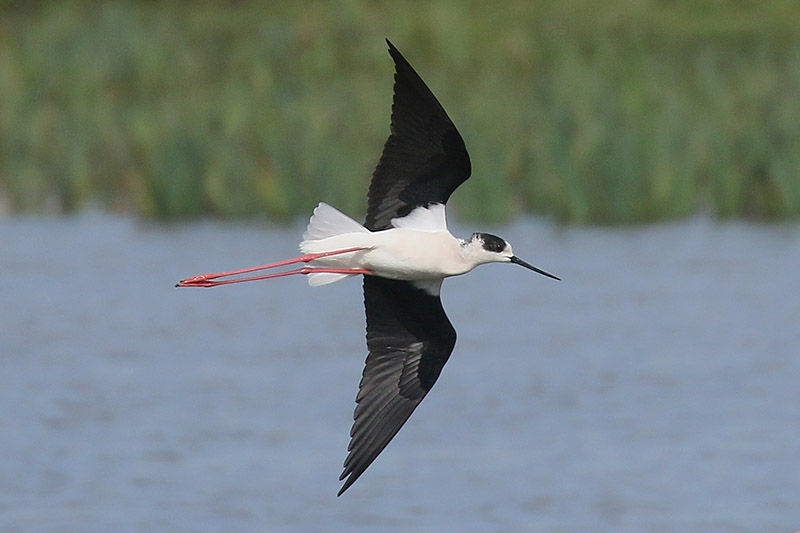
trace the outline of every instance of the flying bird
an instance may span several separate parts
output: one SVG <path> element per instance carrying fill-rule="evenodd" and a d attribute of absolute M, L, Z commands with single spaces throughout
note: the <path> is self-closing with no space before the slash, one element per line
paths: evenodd
<path fill-rule="evenodd" d="M 397 49 L 387 40 L 395 71 L 390 134 L 369 185 L 366 221 L 362 224 L 323 202 L 316 207 L 300 244 L 302 256 L 253 268 L 196 276 L 179 281 L 178 287 L 207 287 L 300 274 L 307 275 L 310 286 L 323 285 L 362 274 L 368 354 L 359 387 L 347 455 L 340 481 L 344 481 L 338 496 L 350 487 L 387 446 L 436 382 L 456 343 L 456 332 L 441 306 L 440 289 L 444 278 L 464 274 L 479 265 L 492 262 L 516 264 L 554 279 L 560 279 L 518 258 L 507 241 L 489 233 L 474 233 L 468 240 L 455 237 L 448 231 L 444 206 L 455 189 L 471 176 L 471 163 L 463 139 L 436 97 Z M 307 265 L 296 269 L 246 277 L 235 276 L 300 263 Z"/>

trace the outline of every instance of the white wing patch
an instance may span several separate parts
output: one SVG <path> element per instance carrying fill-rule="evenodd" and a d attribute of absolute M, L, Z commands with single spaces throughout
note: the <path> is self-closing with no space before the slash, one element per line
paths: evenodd
<path fill-rule="evenodd" d="M 313 241 L 348 233 L 369 232 L 365 227 L 350 217 L 329 205 L 321 202 L 314 210 L 313 215 L 310 220 L 306 231 L 303 235 L 303 241 Z"/>
<path fill-rule="evenodd" d="M 444 204 L 434 203 L 426 207 L 422 206 L 418 207 L 413 210 L 406 216 L 392 219 L 391 223 L 393 227 L 417 231 L 426 231 L 430 232 L 447 231 L 445 208 Z"/>

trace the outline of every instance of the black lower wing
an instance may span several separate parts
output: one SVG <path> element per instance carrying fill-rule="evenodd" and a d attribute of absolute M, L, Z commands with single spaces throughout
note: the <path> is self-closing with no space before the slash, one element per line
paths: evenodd
<path fill-rule="evenodd" d="M 432 387 L 453 350 L 456 339 L 456 332 L 443 310 L 439 296 L 416 287 L 410 282 L 370 276 L 364 276 L 364 292 L 367 326 L 367 343 L 369 351 L 359 388 L 347 456 L 340 480 L 347 478 L 338 495 L 348 489 L 376 458 L 396 434 Z"/>

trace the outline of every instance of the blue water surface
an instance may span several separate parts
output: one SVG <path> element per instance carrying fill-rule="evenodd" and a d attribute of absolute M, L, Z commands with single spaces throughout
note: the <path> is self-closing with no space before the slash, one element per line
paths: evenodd
<path fill-rule="evenodd" d="M 188 275 L 254 265 L 293 256 L 304 224 L 282 227 L 204 222 L 163 228 L 94 212 L 67 218 L 4 218 L 0 227 L 0 531 L 108 532 L 143 531 L 207 532 L 320 531 L 774 532 L 800 530 L 800 226 L 713 222 L 702 217 L 683 222 L 629 229 L 561 228 L 535 219 L 485 230 L 507 237 L 519 256 L 564 278 L 559 283 L 510 265 L 488 265 L 444 283 L 443 302 L 460 336 L 454 353 L 435 388 L 380 458 L 344 496 L 336 497 L 365 350 L 361 286 L 357 279 L 311 289 L 302 276 L 215 289 L 174 289 L 174 282 Z M 468 236 L 474 229 L 456 225 L 454 232 Z"/>

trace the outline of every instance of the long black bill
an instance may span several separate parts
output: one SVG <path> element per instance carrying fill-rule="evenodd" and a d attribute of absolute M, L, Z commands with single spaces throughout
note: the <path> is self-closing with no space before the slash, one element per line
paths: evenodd
<path fill-rule="evenodd" d="M 512 263 L 517 264 L 540 274 L 559 281 L 561 279 L 557 277 L 530 264 L 526 262 L 515 256 L 511 256 L 510 260 Z"/>

